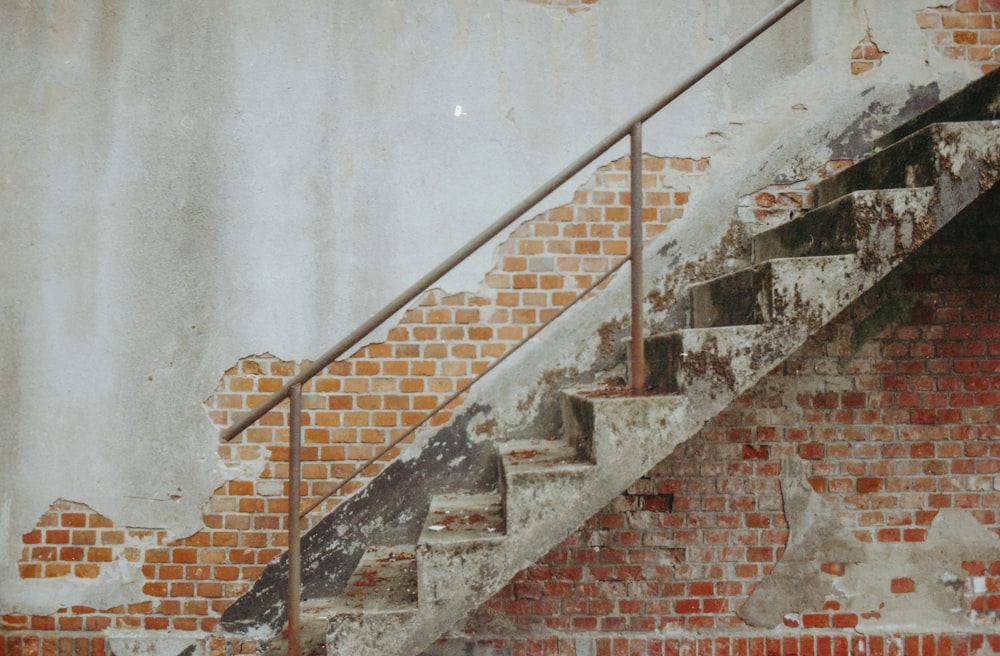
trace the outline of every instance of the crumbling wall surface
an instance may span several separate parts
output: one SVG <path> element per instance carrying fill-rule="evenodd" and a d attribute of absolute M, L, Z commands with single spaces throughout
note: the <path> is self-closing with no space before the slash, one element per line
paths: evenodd
<path fill-rule="evenodd" d="M 498 640 L 517 654 L 543 647 L 553 654 L 598 653 L 735 653 L 846 654 L 993 653 L 1000 648 L 1000 451 L 997 446 L 1000 371 L 1000 231 L 1000 190 L 995 187 L 775 370 L 725 410 L 698 435 L 629 488 L 545 558 L 523 572 L 478 612 L 465 631 L 495 648 Z"/>
<path fill-rule="evenodd" d="M 52 2 L 0 4 L 1 105 L 0 201 L 7 223 L 0 244 L 4 371 L 0 517 L 0 630 L 19 633 L 188 632 L 199 639 L 217 629 L 220 615 L 282 551 L 283 408 L 233 446 L 217 444 L 217 426 L 287 377 L 557 169 L 772 6 L 772 2 L 565 2 L 323 3 L 310 1 L 254 14 L 225 3 L 83 5 Z M 713 171 L 666 203 L 693 217 L 659 240 L 647 272 L 653 323 L 668 327 L 680 319 L 676 293 L 691 277 L 719 270 L 740 250 L 729 230 L 735 201 L 767 186 L 796 184 L 833 158 L 849 160 L 864 151 L 868 139 L 980 72 L 936 53 L 910 14 L 927 3 L 810 3 L 645 130 L 646 150 Z M 473 399 L 491 412 L 470 425 L 470 443 L 536 426 L 559 383 L 608 373 L 625 304 L 622 285 L 614 285 L 550 340 L 508 363 L 516 381 L 485 384 Z M 372 453 L 372 443 L 404 429 L 425 406 L 403 409 L 399 388 L 333 389 L 368 377 L 389 358 L 383 342 L 332 369 L 322 397 L 360 406 L 310 408 L 313 491 Z M 497 354 L 513 332 L 527 333 L 535 319 L 500 320 L 475 356 L 441 358 L 436 314 L 415 307 L 403 328 L 416 344 L 398 345 L 421 363 L 408 383 L 454 385 Z M 495 254 L 512 290 L 485 281 L 477 292 L 434 295 L 461 330 L 474 308 L 448 305 L 516 292 L 535 317 L 553 311 L 518 287 L 521 262 L 511 253 L 486 249 L 478 261 L 445 282 L 446 288 L 473 290 Z M 549 201 L 561 218 L 586 177 L 618 160 L 621 145 Z M 852 50 L 866 33 L 879 45 L 878 64 L 855 76 L 849 66 Z M 583 240 L 609 263 L 622 234 Z M 643 48 L 628 47 L 641 28 Z"/>

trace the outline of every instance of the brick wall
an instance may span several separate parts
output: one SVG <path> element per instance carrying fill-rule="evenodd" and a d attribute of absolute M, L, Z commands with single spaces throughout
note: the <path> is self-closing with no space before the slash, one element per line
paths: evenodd
<path fill-rule="evenodd" d="M 996 0 L 957 0 L 951 4 L 944 4 L 917 12 L 916 16 L 919 25 L 926 33 L 933 44 L 941 53 L 950 58 L 972 62 L 980 66 L 984 74 L 1000 67 L 1000 2 Z"/>
<path fill-rule="evenodd" d="M 969 654 L 986 644 L 1000 650 L 1000 540 L 988 558 L 956 559 L 953 571 L 926 572 L 908 564 L 907 550 L 928 544 L 932 522 L 944 509 L 966 511 L 984 531 L 1000 538 L 1000 283 L 998 214 L 987 220 L 951 225 L 906 265 L 856 303 L 779 367 L 540 561 L 524 571 L 477 613 L 477 625 L 506 627 L 501 635 L 487 636 L 519 654 L 875 654 Z M 861 548 L 884 548 L 884 589 L 864 601 L 833 593 L 813 607 L 788 607 L 776 631 L 747 626 L 739 610 L 780 563 L 790 534 L 779 479 L 786 459 L 802 462 L 811 489 Z M 908 595 L 929 595 L 949 575 L 959 612 L 952 614 L 955 634 L 923 635 L 894 631 L 889 612 Z M 843 587 L 857 563 L 816 560 L 813 573 L 792 585 L 835 583 Z"/>

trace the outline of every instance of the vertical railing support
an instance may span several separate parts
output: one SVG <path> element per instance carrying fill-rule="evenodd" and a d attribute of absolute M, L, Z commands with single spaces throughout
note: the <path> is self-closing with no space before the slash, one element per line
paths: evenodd
<path fill-rule="evenodd" d="M 630 365 L 631 390 L 634 395 L 644 394 L 646 386 L 644 348 L 642 299 L 643 285 L 643 240 L 644 234 L 642 216 L 643 208 L 642 159 L 642 121 L 633 124 L 630 134 L 631 166 L 630 252 L 631 268 L 631 332 Z"/>
<path fill-rule="evenodd" d="M 300 518 L 301 492 L 302 384 L 294 384 L 290 391 L 289 444 L 289 484 L 287 521 L 288 525 L 288 656 L 301 656 L 301 614 L 300 610 L 301 590 L 301 537 Z"/>

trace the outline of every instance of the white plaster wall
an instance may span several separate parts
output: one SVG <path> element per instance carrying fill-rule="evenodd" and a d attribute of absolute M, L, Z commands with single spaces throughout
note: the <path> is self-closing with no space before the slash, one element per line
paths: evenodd
<path fill-rule="evenodd" d="M 0 377 L 4 419 L 0 430 L 0 612 L 52 607 L 15 581 L 20 538 L 58 497 L 85 503 L 122 525 L 162 527 L 179 536 L 198 530 L 203 503 L 225 476 L 216 456 L 216 434 L 201 408 L 225 369 L 244 356 L 267 351 L 285 359 L 313 358 L 584 150 L 714 53 L 778 0 L 604 0 L 576 15 L 516 0 L 298 0 L 294 3 L 239 0 L 112 1 L 0 0 Z M 820 106 L 884 80 L 923 84 L 947 73 L 946 89 L 975 74 L 929 51 L 910 14 L 928 4 L 920 0 L 811 0 L 759 43 L 647 127 L 644 150 L 661 155 L 711 156 L 716 170 L 744 160 Z M 848 57 L 868 26 L 888 57 L 865 81 L 850 78 Z M 473 289 L 492 260 L 488 251 L 447 282 L 450 289 Z M 573 185 L 546 204 L 566 202 Z M 88 602 L 114 601 L 113 591 Z"/>

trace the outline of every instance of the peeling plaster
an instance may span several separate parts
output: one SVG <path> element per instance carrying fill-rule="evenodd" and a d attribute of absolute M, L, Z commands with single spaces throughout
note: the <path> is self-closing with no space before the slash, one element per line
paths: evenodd
<path fill-rule="evenodd" d="M 971 613 L 964 596 L 968 583 L 974 593 L 975 581 L 970 582 L 961 564 L 968 561 L 1000 561 L 1000 538 L 980 524 L 967 510 L 943 509 L 937 513 L 923 542 L 885 543 L 862 543 L 845 527 L 831 507 L 809 486 L 803 461 L 793 457 L 782 462 L 781 485 L 789 536 L 783 557 L 750 596 L 738 615 L 753 627 L 779 627 L 787 616 L 821 611 L 828 602 L 836 602 L 839 611 L 860 615 L 859 631 L 954 631 L 962 626 L 971 627 L 984 620 Z M 912 580 L 915 590 L 911 593 L 892 592 L 893 580 Z M 823 570 L 828 563 L 838 567 Z"/>

